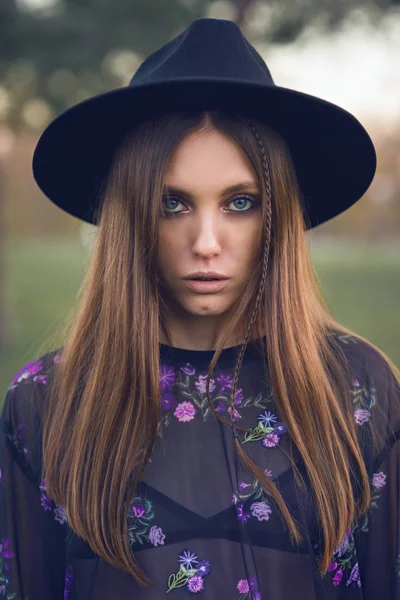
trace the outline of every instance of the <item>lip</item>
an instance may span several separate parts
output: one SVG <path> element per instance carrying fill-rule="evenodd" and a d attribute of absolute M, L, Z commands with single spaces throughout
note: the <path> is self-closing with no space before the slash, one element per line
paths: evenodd
<path fill-rule="evenodd" d="M 188 287 L 193 291 L 199 293 L 214 293 L 218 292 L 228 283 L 229 279 L 224 279 L 222 280 L 207 281 L 195 280 L 185 280 Z"/>

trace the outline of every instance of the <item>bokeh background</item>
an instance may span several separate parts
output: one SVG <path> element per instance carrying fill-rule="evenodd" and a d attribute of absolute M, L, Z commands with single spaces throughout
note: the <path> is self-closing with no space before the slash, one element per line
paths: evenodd
<path fill-rule="evenodd" d="M 53 334 L 77 301 L 77 294 L 90 258 L 96 228 L 80 221 L 57 208 L 41 192 L 33 180 L 31 165 L 32 154 L 40 133 L 53 118 L 68 107 L 92 95 L 127 84 L 140 63 L 150 53 L 185 29 L 192 20 L 201 16 L 234 20 L 266 60 L 276 84 L 319 96 L 352 112 L 365 125 L 377 148 L 378 166 L 374 182 L 361 200 L 343 214 L 308 233 L 313 262 L 331 312 L 342 323 L 373 342 L 400 366 L 400 0 L 346 0 L 214 0 L 2 0 L 0 7 L 0 407 L 13 377 L 23 365 L 58 344 Z"/>

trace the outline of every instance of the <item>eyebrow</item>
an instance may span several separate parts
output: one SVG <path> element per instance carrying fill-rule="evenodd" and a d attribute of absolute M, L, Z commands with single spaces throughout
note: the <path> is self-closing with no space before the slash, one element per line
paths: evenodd
<path fill-rule="evenodd" d="M 243 181 L 226 188 L 221 192 L 221 197 L 227 196 L 233 193 L 255 189 L 259 191 L 259 185 L 255 182 L 247 181 Z M 188 192 L 184 190 L 174 186 L 164 186 L 164 193 L 171 194 L 177 194 L 182 196 L 189 200 L 193 200 L 194 196 Z"/>

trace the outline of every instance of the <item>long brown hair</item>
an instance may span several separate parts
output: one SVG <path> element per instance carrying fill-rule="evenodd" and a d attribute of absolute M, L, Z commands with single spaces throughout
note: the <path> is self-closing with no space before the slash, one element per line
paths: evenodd
<path fill-rule="evenodd" d="M 159 344 L 161 327 L 169 344 L 173 345 L 164 318 L 166 308 L 156 262 L 165 168 L 173 151 L 188 132 L 214 127 L 238 143 L 254 168 L 262 187 L 263 242 L 260 248 L 260 258 L 218 341 L 208 372 L 207 395 L 213 415 L 231 427 L 232 423 L 224 420 L 209 401 L 209 382 L 221 351 L 242 322 L 248 326 L 235 369 L 231 411 L 234 415 L 234 398 L 240 367 L 249 339 L 261 338 L 266 333 L 266 347 L 259 352 L 265 369 L 267 356 L 272 391 L 292 442 L 299 451 L 307 471 L 324 540 L 324 549 L 319 567 L 321 573 L 326 572 L 336 546 L 341 543 L 354 519 L 368 511 L 370 500 L 369 480 L 359 443 L 349 395 L 350 371 L 343 352 L 328 333 L 333 331 L 356 337 L 379 351 L 400 381 L 400 371 L 380 349 L 334 320 L 322 296 L 307 246 L 303 201 L 291 156 L 282 137 L 261 122 L 238 115 L 210 111 L 164 115 L 132 127 L 115 154 L 111 169 L 105 179 L 96 216 L 97 232 L 92 258 L 78 296 L 79 302 L 60 329 L 64 344 L 51 387 L 51 394 L 43 418 L 43 470 L 48 494 L 65 508 L 70 527 L 104 560 L 131 575 L 139 583 L 149 588 L 150 582 L 134 558 L 128 542 L 127 521 L 130 502 L 152 452 L 160 417 Z M 302 541 L 298 526 L 272 480 L 248 457 L 236 436 L 235 445 L 244 465 L 278 504 L 294 545 Z M 289 452 L 298 486 L 305 484 Z"/>

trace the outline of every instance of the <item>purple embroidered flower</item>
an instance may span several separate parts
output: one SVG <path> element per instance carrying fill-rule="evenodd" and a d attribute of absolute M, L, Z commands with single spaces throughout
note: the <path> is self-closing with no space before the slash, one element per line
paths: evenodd
<path fill-rule="evenodd" d="M 368 421 L 371 415 L 371 414 L 368 410 L 362 409 L 355 409 L 354 414 L 356 419 L 356 423 L 361 425 L 362 424 Z"/>
<path fill-rule="evenodd" d="M 187 364 L 183 367 L 181 367 L 181 371 L 187 375 L 191 376 L 195 374 L 195 368 L 189 363 L 185 363 Z"/>
<path fill-rule="evenodd" d="M 33 377 L 33 381 L 38 383 L 47 384 L 48 380 L 48 375 L 46 374 L 44 375 L 37 375 Z"/>
<path fill-rule="evenodd" d="M 239 412 L 235 409 L 234 410 L 234 419 L 235 421 L 242 418 Z M 230 406 L 227 410 L 231 417 L 232 419 L 232 410 Z"/>
<path fill-rule="evenodd" d="M 225 411 L 225 403 L 221 400 L 219 400 L 215 409 L 217 412 L 221 412 Z"/>
<path fill-rule="evenodd" d="M 42 507 L 45 511 L 49 511 L 53 510 L 53 500 L 48 497 L 45 493 L 42 493 L 40 498 Z"/>
<path fill-rule="evenodd" d="M 343 577 L 343 569 L 338 569 L 335 574 L 332 581 L 333 586 L 338 586 L 340 583 Z"/>
<path fill-rule="evenodd" d="M 53 357 L 53 363 L 56 364 L 60 363 L 62 359 L 62 354 L 58 353 Z"/>
<path fill-rule="evenodd" d="M 42 370 L 43 366 L 43 360 L 33 360 L 26 364 L 15 376 L 12 380 L 12 383 L 19 383 L 35 375 Z"/>
<path fill-rule="evenodd" d="M 271 424 L 274 423 L 277 421 L 277 418 L 272 412 L 268 411 L 264 411 L 258 418 L 264 426 L 265 427 L 273 427 L 275 426 Z"/>
<path fill-rule="evenodd" d="M 256 578 L 257 577 L 251 577 L 250 579 L 249 577 L 249 582 L 250 590 L 255 591 L 259 590 L 258 589 L 258 582 Z"/>
<path fill-rule="evenodd" d="M 238 501 L 238 498 L 234 492 L 232 495 L 232 504 L 236 505 Z"/>
<path fill-rule="evenodd" d="M 194 405 L 191 402 L 185 401 L 178 404 L 176 410 L 175 408 L 174 414 L 180 422 L 187 422 L 193 420 L 196 412 Z"/>
<path fill-rule="evenodd" d="M 242 579 L 238 581 L 237 586 L 239 593 L 244 594 L 248 593 L 250 591 L 249 584 L 247 580 L 248 579 Z"/>
<path fill-rule="evenodd" d="M 241 505 L 236 505 L 237 515 L 238 518 L 244 525 L 251 517 L 250 513 L 245 512 L 244 509 L 244 503 L 239 504 Z"/>
<path fill-rule="evenodd" d="M 361 587 L 361 584 L 359 570 L 358 561 L 353 567 L 350 574 L 349 578 L 346 584 L 348 587 L 351 583 L 351 587 L 357 587 L 355 586 Z"/>
<path fill-rule="evenodd" d="M 235 405 L 240 405 L 242 402 L 244 397 L 242 389 L 236 389 L 235 394 L 234 401 Z"/>
<path fill-rule="evenodd" d="M 162 408 L 165 410 L 170 410 L 176 406 L 176 401 L 174 395 L 170 394 L 171 393 L 166 393 L 162 395 L 161 402 Z"/>
<path fill-rule="evenodd" d="M 155 525 L 151 527 L 149 534 L 148 539 L 154 546 L 163 545 L 164 545 L 164 541 L 166 536 L 163 533 L 161 528 Z"/>
<path fill-rule="evenodd" d="M 73 570 L 72 565 L 69 564 L 65 573 L 65 575 L 64 600 L 68 599 L 69 592 L 69 588 L 71 587 L 73 580 Z"/>
<path fill-rule="evenodd" d="M 192 563 L 198 563 L 197 556 L 193 553 L 192 553 L 188 550 L 184 551 L 182 555 L 179 555 L 179 562 L 183 564 L 187 569 L 189 569 L 193 568 Z"/>
<path fill-rule="evenodd" d="M 204 581 L 202 577 L 197 575 L 195 575 L 189 579 L 187 583 L 187 588 L 190 592 L 195 593 L 196 593 L 204 589 Z"/>
<path fill-rule="evenodd" d="M 56 505 L 56 508 L 54 509 L 55 519 L 56 520 L 61 524 L 67 522 L 67 517 L 65 511 L 65 509 L 60 505 Z"/>
<path fill-rule="evenodd" d="M 144 508 L 143 504 L 139 503 L 138 504 L 134 504 L 132 505 L 130 510 L 131 514 L 134 518 L 138 518 L 142 516 L 145 512 L 145 508 Z"/>
<path fill-rule="evenodd" d="M 278 445 L 280 440 L 279 436 L 276 432 L 273 432 L 266 434 L 262 441 L 263 446 L 268 447 L 274 447 Z"/>
<path fill-rule="evenodd" d="M 265 520 L 269 520 L 272 510 L 270 506 L 265 502 L 254 502 L 250 507 L 253 516 L 257 518 L 259 522 L 260 521 Z"/>
<path fill-rule="evenodd" d="M 386 482 L 386 478 L 387 476 L 384 472 L 374 473 L 372 480 L 372 484 L 376 489 L 380 489 L 385 486 Z"/>
<path fill-rule="evenodd" d="M 4 557 L 5 558 L 12 558 L 15 556 L 13 552 L 8 551 L 8 547 L 10 543 L 10 540 L 8 539 L 4 539 L 3 537 L 3 544 L 0 544 L 0 556 Z"/>
<path fill-rule="evenodd" d="M 18 439 L 22 441 L 23 439 L 23 433 L 22 431 L 25 426 L 25 424 L 24 423 L 20 423 L 17 428 L 17 435 Z"/>
<path fill-rule="evenodd" d="M 221 373 L 216 378 L 217 382 L 221 384 L 220 390 L 221 392 L 225 390 L 225 389 L 232 388 L 233 386 L 233 379 L 232 374 L 228 373 L 228 374 Z"/>
<path fill-rule="evenodd" d="M 355 387 L 360 387 L 360 384 L 358 380 L 356 379 L 355 378 L 352 382 L 352 385 Z"/>
<path fill-rule="evenodd" d="M 176 376 L 175 371 L 172 367 L 162 364 L 160 368 L 160 383 L 161 391 L 163 392 L 168 389 L 171 389 L 172 384 L 175 383 Z"/>
<path fill-rule="evenodd" d="M 331 562 L 329 566 L 327 572 L 329 572 L 333 571 L 338 567 L 338 563 L 336 562 Z"/>
<path fill-rule="evenodd" d="M 285 424 L 283 423 L 285 422 L 278 422 L 275 426 L 274 433 L 276 433 L 281 436 L 282 435 L 288 432 Z"/>
<path fill-rule="evenodd" d="M 207 375 L 199 375 L 197 381 L 195 381 L 195 385 L 199 392 L 202 393 L 206 394 L 207 390 L 206 388 L 207 380 Z M 215 388 L 215 381 L 211 377 L 210 382 L 209 388 L 210 394 Z"/>
<path fill-rule="evenodd" d="M 251 484 L 248 484 L 241 480 L 239 482 L 239 488 L 240 490 L 244 490 L 247 487 L 251 486 Z"/>
<path fill-rule="evenodd" d="M 352 528 L 349 528 L 346 533 L 344 540 L 338 545 L 337 546 L 334 553 L 338 557 L 342 557 L 346 552 L 349 546 L 349 539 L 352 533 Z"/>
<path fill-rule="evenodd" d="M 266 475 L 272 477 L 272 470 L 267 468 L 264 472 Z"/>
<path fill-rule="evenodd" d="M 251 599 L 254 600 L 262 600 L 262 596 L 261 596 L 260 592 L 257 591 L 251 594 Z"/>
<path fill-rule="evenodd" d="M 203 576 L 208 575 L 210 572 L 210 562 L 205 560 L 201 561 L 200 561 L 197 566 L 197 574 L 199 574 Z"/>

